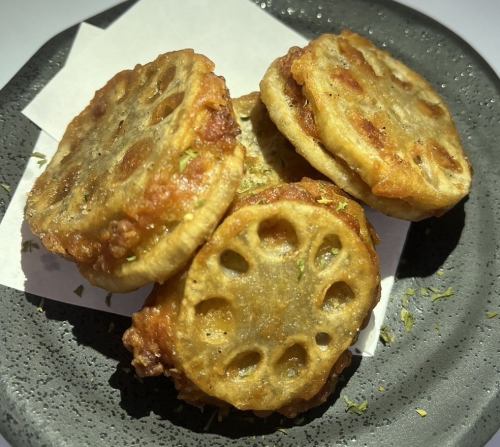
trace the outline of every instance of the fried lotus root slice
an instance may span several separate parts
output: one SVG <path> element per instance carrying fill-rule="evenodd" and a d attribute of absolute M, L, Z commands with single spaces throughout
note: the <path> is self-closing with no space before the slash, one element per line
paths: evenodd
<path fill-rule="evenodd" d="M 26 218 L 33 231 L 48 249 L 77 263 L 81 272 L 95 285 L 117 292 L 129 291 L 152 281 L 162 282 L 181 268 L 211 233 L 231 202 L 241 180 L 244 151 L 236 138 L 239 131 L 224 80 L 213 73 L 214 64 L 208 59 L 189 50 L 163 54 L 153 62 L 116 74 L 95 96 L 87 107 L 69 125 L 54 157 L 30 193 L 26 209 Z"/>
<path fill-rule="evenodd" d="M 148 377 L 166 375 L 172 379 L 178 392 L 178 398 L 198 407 L 209 405 L 218 407 L 225 412 L 229 409 L 231 405 L 205 393 L 191 381 L 187 378 L 178 362 L 174 345 L 174 340 L 180 305 L 183 298 L 187 271 L 173 277 L 162 285 L 156 285 L 143 308 L 132 316 L 132 326 L 124 333 L 123 340 L 124 345 L 133 355 L 132 364 L 138 377 Z M 309 400 L 298 400 L 277 410 L 282 414 L 288 417 L 294 417 L 298 414 L 325 402 L 333 391 L 341 373 L 350 363 L 351 356 L 349 351 L 345 351 L 340 357 L 332 369 L 328 380 L 318 393 Z"/>
<path fill-rule="evenodd" d="M 321 175 L 303 158 L 297 154 L 289 141 L 279 131 L 271 120 L 258 92 L 254 92 L 232 100 L 233 105 L 241 133 L 238 140 L 246 149 L 243 177 L 237 192 L 239 197 L 270 186 L 286 182 L 297 182 L 304 176 L 316 178 Z"/>
<path fill-rule="evenodd" d="M 186 376 L 205 393 L 243 410 L 272 411 L 312 399 L 326 384 L 334 366 L 356 337 L 359 330 L 378 298 L 380 280 L 377 261 L 357 230 L 326 206 L 297 199 L 293 200 L 278 200 L 271 203 L 243 206 L 232 213 L 218 228 L 211 239 L 198 253 L 189 269 L 184 296 L 179 312 L 175 340 L 176 356 Z"/>
<path fill-rule="evenodd" d="M 291 64 L 292 77 L 303 87 L 304 94 L 311 106 L 319 136 L 328 151 L 340 158 L 366 182 L 375 196 L 402 200 L 417 208 L 438 215 L 452 207 L 469 192 L 471 181 L 471 168 L 462 148 L 459 136 L 449 111 L 443 100 L 426 80 L 406 66 L 375 46 L 368 40 L 352 32 L 345 31 L 338 36 L 327 34 L 313 40 Z"/>
<path fill-rule="evenodd" d="M 292 76 L 291 69 L 293 62 L 303 53 L 303 49 L 296 47 L 292 47 L 286 56 L 276 59 L 267 70 L 260 86 L 262 100 L 268 110 L 270 117 L 279 129 L 293 145 L 298 154 L 305 158 L 308 162 L 342 189 L 368 205 L 388 215 L 408 220 L 417 221 L 434 214 L 433 210 L 421 209 L 400 199 L 380 197 L 373 194 L 370 187 L 363 180 L 342 158 L 325 148 L 316 125 L 315 119 L 311 105 L 304 95 L 302 88 Z"/>

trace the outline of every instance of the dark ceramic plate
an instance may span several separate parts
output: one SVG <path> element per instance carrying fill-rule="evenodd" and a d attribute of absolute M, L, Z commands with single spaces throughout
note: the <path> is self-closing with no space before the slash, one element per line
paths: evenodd
<path fill-rule="evenodd" d="M 0 431 L 13 446 L 120 445 L 217 446 L 235 445 L 284 446 L 376 445 L 385 446 L 482 446 L 500 426 L 500 340 L 500 317 L 487 319 L 487 311 L 500 313 L 499 247 L 500 103 L 499 80 L 492 70 L 465 42 L 439 24 L 407 8 L 388 1 L 338 0 L 311 1 L 269 0 L 259 5 L 308 37 L 348 27 L 366 35 L 423 74 L 446 99 L 451 108 L 476 173 L 470 197 L 440 219 L 432 219 L 412 225 L 388 312 L 387 323 L 397 335 L 393 346 L 379 346 L 376 357 L 356 361 L 344 375 L 337 393 L 324 405 L 290 422 L 276 416 L 259 420 L 248 414 L 235 412 L 219 423 L 210 409 L 202 412 L 177 402 L 172 385 L 165 378 L 137 381 L 129 367 L 130 357 L 121 344 L 120 338 L 130 319 L 53 302 L 45 302 L 45 312 L 37 311 L 39 298 L 1 287 L 0 292 Z M 62 66 L 76 32 L 74 27 L 47 43 L 0 93 L 1 181 L 16 186 L 39 130 L 19 112 Z M 409 306 L 416 319 L 412 332 L 405 332 L 399 319 L 402 297 L 409 286 L 417 290 L 417 297 L 411 297 Z M 422 286 L 442 289 L 452 286 L 455 292 L 451 298 L 434 302 L 418 293 Z M 92 23 L 104 27 L 130 6 L 129 2 L 92 19 Z M 363 416 L 345 412 L 344 395 L 356 401 L 368 400 L 368 409 Z M 1 213 L 10 197 L 2 190 Z M 423 408 L 429 414 L 423 419 L 414 409 Z"/>

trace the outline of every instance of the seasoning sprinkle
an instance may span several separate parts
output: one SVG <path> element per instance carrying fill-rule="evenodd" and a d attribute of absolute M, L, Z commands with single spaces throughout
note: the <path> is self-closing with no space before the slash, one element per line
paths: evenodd
<path fill-rule="evenodd" d="M 11 191 L 11 186 L 6 183 L 0 183 L 0 186 L 8 193 L 12 192 Z"/>
<path fill-rule="evenodd" d="M 388 326 L 385 325 L 381 327 L 380 334 L 380 338 L 384 345 L 389 346 L 395 341 L 395 337 L 393 332 L 392 331 Z"/>
<path fill-rule="evenodd" d="M 416 411 L 421 417 L 426 417 L 427 415 L 427 414 L 426 410 L 425 410 L 421 408 L 417 408 Z"/>
<path fill-rule="evenodd" d="M 404 327 L 406 332 L 411 332 L 413 328 L 414 324 L 414 317 L 412 313 L 405 308 L 401 308 L 400 318 L 403 323 L 404 323 Z"/>
<path fill-rule="evenodd" d="M 186 150 L 180 158 L 179 161 L 179 173 L 183 173 L 186 168 L 191 161 L 198 157 L 199 153 L 194 150 L 190 148 Z"/>
<path fill-rule="evenodd" d="M 351 400 L 346 396 L 343 396 L 346 406 L 345 412 L 352 412 L 356 414 L 361 415 L 365 413 L 368 407 L 368 401 L 366 400 L 360 403 L 357 403 Z"/>
<path fill-rule="evenodd" d="M 298 274 L 297 279 L 300 281 L 302 278 L 304 274 L 305 268 L 305 261 L 302 259 L 297 261 Z"/>
<path fill-rule="evenodd" d="M 333 201 L 333 200 L 325 198 L 326 197 L 320 197 L 322 198 L 315 200 L 318 202 L 316 203 L 328 205 L 332 203 Z"/>
<path fill-rule="evenodd" d="M 40 312 L 44 312 L 45 297 L 44 299 L 43 296 L 40 300 L 39 304 L 37 308 L 38 311 Z"/>
<path fill-rule="evenodd" d="M 341 202 L 337 205 L 336 210 L 337 211 L 343 211 L 347 208 L 348 204 L 348 203 L 344 201 L 342 202 Z"/>
<path fill-rule="evenodd" d="M 447 299 L 453 296 L 454 295 L 454 291 L 452 287 L 448 287 L 445 291 L 441 292 L 435 288 L 431 287 L 429 289 L 433 292 L 431 296 L 431 298 L 432 302 L 439 301 L 437 300 Z"/>
<path fill-rule="evenodd" d="M 46 155 L 40 152 L 36 152 L 36 151 L 32 153 L 31 157 L 38 158 L 37 163 L 39 167 L 43 166 L 46 162 L 47 164 L 47 159 Z"/>

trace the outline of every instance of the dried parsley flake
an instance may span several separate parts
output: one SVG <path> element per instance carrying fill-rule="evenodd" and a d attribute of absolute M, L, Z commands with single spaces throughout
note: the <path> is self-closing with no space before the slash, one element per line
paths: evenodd
<path fill-rule="evenodd" d="M 498 313 L 497 312 L 489 311 L 485 313 L 487 314 L 486 315 L 488 319 L 491 319 L 497 317 Z"/>
<path fill-rule="evenodd" d="M 368 401 L 366 400 L 360 403 L 357 403 L 351 400 L 346 396 L 343 396 L 346 406 L 345 412 L 352 412 L 356 414 L 361 415 L 365 413 L 368 407 Z"/>
<path fill-rule="evenodd" d="M 47 164 L 47 159 L 46 155 L 40 152 L 36 152 L 36 151 L 32 153 L 31 157 L 38 158 L 37 163 L 39 167 L 43 166 L 46 162 Z"/>
<path fill-rule="evenodd" d="M 432 303 L 433 302 L 443 299 L 447 299 L 453 296 L 454 295 L 454 291 L 452 287 L 448 287 L 445 291 L 441 292 L 435 288 L 433 287 L 429 287 L 432 293 L 431 296 Z"/>
<path fill-rule="evenodd" d="M 8 193 L 12 192 L 11 191 L 11 186 L 6 183 L 0 183 L 0 186 Z"/>
<path fill-rule="evenodd" d="M 316 200 L 318 202 L 316 203 L 328 205 L 332 203 L 334 201 L 330 199 L 328 199 L 322 196 L 321 198 Z"/>
<path fill-rule="evenodd" d="M 337 205 L 336 210 L 337 211 L 343 211 L 347 208 L 348 204 L 348 203 L 344 201 L 342 202 L 341 202 Z"/>
<path fill-rule="evenodd" d="M 392 344 L 395 340 L 395 336 L 391 329 L 387 326 L 385 325 L 381 327 L 380 334 L 380 338 L 383 343 L 383 344 L 387 346 Z"/>
<path fill-rule="evenodd" d="M 413 315 L 408 309 L 404 308 L 401 309 L 400 318 L 403 323 L 404 323 L 404 327 L 406 332 L 411 332 L 413 328 L 415 320 Z"/>
<path fill-rule="evenodd" d="M 197 152 L 192 149 L 187 149 L 182 155 L 179 160 L 179 171 L 180 173 L 184 172 L 184 171 L 189 163 L 193 160 L 199 156 L 198 152 Z"/>
<path fill-rule="evenodd" d="M 302 259 L 297 261 L 297 265 L 298 271 L 297 279 L 300 281 L 302 278 L 304 274 L 305 268 L 305 261 Z"/>
<path fill-rule="evenodd" d="M 425 410 L 421 408 L 417 408 L 416 411 L 421 417 L 426 417 L 427 415 L 427 414 L 426 410 Z"/>

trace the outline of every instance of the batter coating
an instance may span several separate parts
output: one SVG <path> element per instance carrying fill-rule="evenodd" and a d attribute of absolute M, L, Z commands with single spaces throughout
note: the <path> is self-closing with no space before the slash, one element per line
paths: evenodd
<path fill-rule="evenodd" d="M 260 412 L 277 411 L 290 417 L 324 401 L 333 390 L 337 377 L 349 361 L 348 347 L 353 343 L 378 299 L 380 278 L 370 230 L 358 205 L 344 196 L 336 196 L 337 189 L 328 183 L 305 180 L 299 183 L 272 187 L 241 200 L 197 255 L 187 273 L 175 283 L 158 288 L 144 309 L 133 316 L 133 325 L 124 336 L 124 343 L 134 354 L 133 364 L 140 375 L 171 374 L 180 392 L 179 397 L 199 405 L 206 403 Z"/>
<path fill-rule="evenodd" d="M 241 179 L 244 151 L 236 139 L 239 132 L 224 80 L 213 73 L 214 64 L 208 59 L 189 50 L 163 54 L 151 63 L 118 73 L 95 96 L 87 108 L 69 124 L 57 152 L 29 195 L 25 215 L 33 231 L 50 251 L 60 254 L 77 263 L 80 270 L 92 283 L 112 291 L 125 292 L 153 281 L 162 282 L 181 268 L 189 259 L 197 248 L 211 233 L 231 202 Z"/>
<path fill-rule="evenodd" d="M 422 77 L 362 37 L 349 31 L 345 31 L 338 36 L 327 34 L 313 40 L 291 64 L 292 76 L 303 89 L 303 93 L 310 103 L 319 135 L 326 149 L 341 159 L 369 185 L 372 193 L 378 197 L 401 200 L 437 216 L 452 207 L 470 191 L 471 170 L 449 111 L 443 100 Z"/>
<path fill-rule="evenodd" d="M 300 155 L 319 171 L 348 193 L 372 207 L 392 216 L 415 221 L 428 217 L 432 212 L 419 209 L 402 200 L 375 196 L 368 185 L 341 158 L 330 152 L 324 146 L 318 132 L 310 104 L 304 95 L 301 87 L 292 76 L 291 71 L 292 63 L 304 52 L 300 48 L 292 47 L 286 56 L 279 58 L 272 63 L 260 84 L 262 99 L 266 106 L 272 119 L 281 132 L 288 138 Z"/>

